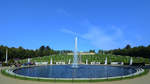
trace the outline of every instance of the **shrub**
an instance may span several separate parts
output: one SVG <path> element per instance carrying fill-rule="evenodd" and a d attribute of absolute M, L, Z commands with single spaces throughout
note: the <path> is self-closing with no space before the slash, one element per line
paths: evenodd
<path fill-rule="evenodd" d="M 2 66 L 9 66 L 11 64 L 7 63 L 2 63 Z"/>

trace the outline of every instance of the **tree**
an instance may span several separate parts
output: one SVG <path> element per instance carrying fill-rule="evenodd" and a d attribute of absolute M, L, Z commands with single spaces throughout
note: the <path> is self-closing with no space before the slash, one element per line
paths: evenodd
<path fill-rule="evenodd" d="M 6 46 L 0 45 L 0 61 L 5 61 L 6 47 L 8 50 L 8 60 L 16 59 L 17 58 L 22 59 L 36 57 L 40 56 L 44 56 L 52 54 L 57 54 L 59 53 L 55 52 L 56 51 L 52 49 L 48 46 L 44 47 L 46 46 L 42 46 L 38 49 L 34 50 L 25 49 L 22 47 L 21 46 L 17 48 L 13 47 L 10 48 Z"/>
<path fill-rule="evenodd" d="M 95 50 L 89 50 L 90 53 L 95 53 Z"/>
<path fill-rule="evenodd" d="M 45 46 L 41 46 L 39 49 L 39 53 L 38 51 L 39 54 L 37 55 L 42 56 L 44 55 L 44 52 Z"/>
<path fill-rule="evenodd" d="M 129 44 L 127 45 L 126 46 L 124 49 L 130 49 L 131 47 Z"/>

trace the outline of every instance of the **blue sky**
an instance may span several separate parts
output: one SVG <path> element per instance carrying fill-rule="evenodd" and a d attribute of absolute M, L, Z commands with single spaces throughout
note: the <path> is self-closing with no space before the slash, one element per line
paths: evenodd
<path fill-rule="evenodd" d="M 133 46 L 137 46 L 142 45 L 146 46 L 150 44 L 150 38 L 149 40 L 150 32 L 150 0 L 0 0 L 0 45 L 6 45 L 10 47 L 14 47 L 23 46 L 24 48 L 33 49 L 39 48 L 42 45 L 48 45 L 54 49 L 69 49 L 74 50 L 74 33 L 76 32 L 79 38 L 78 41 L 78 51 L 86 51 L 90 49 L 102 49 L 106 50 L 118 48 L 123 48 L 126 44 L 130 44 Z"/>

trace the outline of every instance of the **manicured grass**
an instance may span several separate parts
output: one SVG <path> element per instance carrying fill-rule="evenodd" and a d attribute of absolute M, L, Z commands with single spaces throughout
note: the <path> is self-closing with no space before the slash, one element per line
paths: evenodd
<path fill-rule="evenodd" d="M 149 73 L 149 70 L 147 69 L 144 70 L 144 72 L 138 75 L 129 77 L 121 78 L 108 79 L 104 79 L 90 80 L 57 80 L 53 79 L 55 80 L 51 79 L 43 79 L 29 78 L 23 77 L 11 75 L 6 72 L 6 69 L 2 70 L 1 69 L 1 73 L 4 75 L 15 78 L 23 80 L 30 80 L 35 81 L 48 82 L 102 82 L 111 81 L 109 82 L 119 80 L 129 79 L 132 79 L 138 77 L 140 77 Z"/>

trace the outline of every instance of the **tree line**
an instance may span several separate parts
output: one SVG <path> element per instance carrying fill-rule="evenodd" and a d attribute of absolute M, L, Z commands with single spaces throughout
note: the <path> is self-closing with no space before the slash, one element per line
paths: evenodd
<path fill-rule="evenodd" d="M 69 53 L 72 52 L 74 51 L 68 50 L 56 50 L 52 49 L 48 46 L 42 46 L 38 49 L 34 50 L 29 49 L 25 49 L 22 47 L 21 46 L 17 48 L 13 47 L 10 47 L 12 48 L 6 46 L 0 45 L 0 61 L 5 61 L 6 51 L 7 48 L 8 50 L 8 60 L 11 59 L 23 59 L 28 58 L 39 57 L 51 55 L 56 54 L 65 54 L 69 52 Z M 111 54 L 109 53 L 116 55 L 128 56 L 139 57 L 150 58 L 150 45 L 148 46 L 141 46 L 133 47 L 133 48 L 129 45 L 125 46 L 127 47 L 120 49 L 121 48 L 117 49 L 116 49 L 105 51 L 101 50 L 100 49 L 98 53 L 101 54 L 109 54 L 107 53 Z M 91 50 L 88 52 L 94 52 L 95 54 L 95 50 Z"/>
<path fill-rule="evenodd" d="M 107 53 L 111 53 L 117 55 L 130 56 L 135 57 L 139 57 L 150 58 L 150 45 L 148 46 L 137 46 L 132 48 L 129 44 L 127 45 L 126 46 L 126 47 L 122 49 L 118 48 L 120 49 L 116 49 L 107 51 Z"/>
<path fill-rule="evenodd" d="M 60 54 L 69 52 L 73 52 L 69 50 L 54 50 L 52 49 L 48 46 L 42 46 L 38 49 L 34 50 L 29 49 L 25 49 L 22 47 L 21 46 L 17 48 L 13 47 L 10 48 L 6 46 L 0 45 L 0 61 L 5 61 L 6 51 L 7 48 L 8 52 L 8 60 L 13 59 L 23 59 L 28 58 L 39 57 L 46 56 L 54 54 Z"/>

